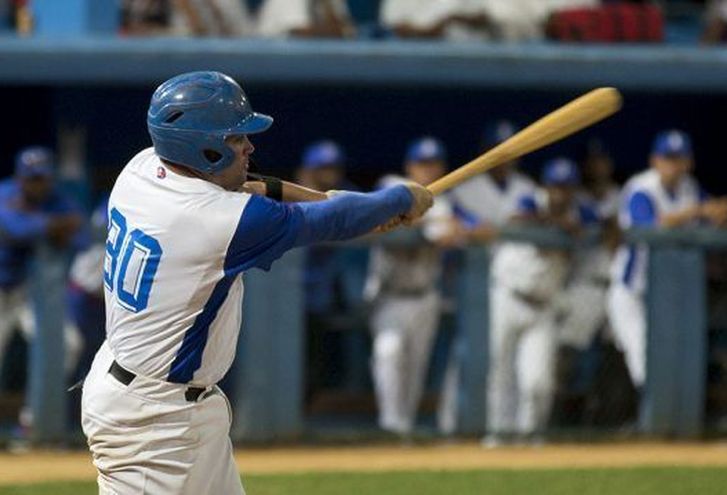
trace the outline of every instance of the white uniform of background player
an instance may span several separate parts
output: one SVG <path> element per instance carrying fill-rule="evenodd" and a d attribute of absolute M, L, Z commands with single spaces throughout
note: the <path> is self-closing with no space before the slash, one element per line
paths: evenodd
<path fill-rule="evenodd" d="M 699 206 L 705 199 L 695 179 L 689 174 L 692 164 L 692 149 L 689 137 L 681 131 L 666 131 L 657 136 L 652 149 L 651 168 L 632 177 L 624 186 L 618 222 L 623 230 L 633 227 L 664 227 L 684 225 L 697 221 L 702 213 Z M 634 385 L 638 388 L 643 386 L 646 376 L 646 355 L 647 325 L 644 295 L 647 283 L 648 250 L 645 246 L 633 245 L 622 245 L 617 252 L 612 265 L 612 279 L 608 300 L 608 314 L 617 344 L 625 354 L 625 359 Z"/>
<path fill-rule="evenodd" d="M 499 167 L 490 173 L 479 175 L 456 187 L 448 195 L 456 216 L 468 229 L 476 229 L 482 226 L 490 226 L 496 229 L 508 222 L 516 212 L 520 198 L 534 193 L 535 184 L 530 178 L 514 169 L 514 163 Z M 438 413 L 438 427 L 442 433 L 449 435 L 456 431 L 459 408 L 460 369 L 462 356 L 466 351 L 464 343 L 456 337 L 451 346 L 444 378 Z M 512 136 L 516 131 L 514 125 L 507 121 L 499 121 L 488 127 L 484 133 L 483 149 L 489 149 Z M 496 244 L 490 249 L 497 250 Z"/>
<path fill-rule="evenodd" d="M 378 245 L 372 250 L 364 296 L 373 305 L 370 322 L 373 335 L 372 370 L 379 412 L 379 424 L 382 429 L 402 435 L 410 435 L 415 425 L 417 412 L 425 383 L 432 346 L 440 319 L 441 298 L 438 286 L 441 270 L 441 252 L 434 243 L 450 233 L 454 216 L 446 199 L 440 196 L 423 218 L 420 227 L 424 240 L 417 246 Z M 406 157 L 406 168 L 410 179 L 416 179 L 411 173 L 428 173 L 427 168 L 436 168 L 445 172 L 445 148 L 434 138 L 422 138 L 411 145 Z M 387 176 L 382 179 L 381 186 L 388 186 L 405 181 L 403 177 Z M 440 172 L 426 178 L 427 183 L 439 177 Z"/>
<path fill-rule="evenodd" d="M 253 149 L 246 135 L 264 131 L 272 124 L 272 118 L 254 113 L 245 94 L 231 78 L 215 72 L 197 72 L 179 75 L 162 84 L 153 95 L 147 120 L 154 147 L 142 151 L 129 162 L 117 179 L 109 200 L 109 228 L 104 265 L 107 339 L 98 352 L 83 388 L 82 424 L 97 469 L 100 493 L 123 494 L 238 494 L 243 492 L 228 436 L 231 414 L 228 401 L 216 385 L 228 370 L 235 355 L 241 323 L 243 288 L 241 273 L 255 267 L 266 269 L 287 250 L 319 241 L 349 239 L 405 214 L 414 217 L 427 209 L 409 212 L 419 192 L 431 198 L 422 188 L 398 186 L 370 194 L 341 193 L 331 200 L 288 205 L 239 191 Z"/>
<path fill-rule="evenodd" d="M 526 436 L 542 433 L 548 421 L 554 390 L 554 358 L 557 336 L 555 324 L 556 309 L 555 300 L 564 285 L 569 269 L 569 261 L 566 253 L 559 250 L 540 248 L 532 244 L 506 242 L 498 248 L 492 263 L 492 280 L 490 302 L 490 363 L 488 380 L 487 429 L 486 445 L 495 445 L 511 435 Z M 555 215 L 573 225 L 582 225 L 596 220 L 595 212 L 575 200 L 575 189 L 579 180 L 577 168 L 569 159 L 557 159 L 546 163 L 543 174 L 544 189 L 537 190 L 535 194 L 521 199 L 517 215 L 552 222 Z"/>

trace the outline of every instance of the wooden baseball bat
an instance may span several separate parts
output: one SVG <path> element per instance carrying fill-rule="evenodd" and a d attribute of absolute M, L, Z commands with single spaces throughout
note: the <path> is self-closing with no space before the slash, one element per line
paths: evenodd
<path fill-rule="evenodd" d="M 542 118 L 482 155 L 430 184 L 426 187 L 436 196 L 479 174 L 553 143 L 594 124 L 617 112 L 622 107 L 622 96 L 616 88 L 598 88 L 576 99 Z"/>

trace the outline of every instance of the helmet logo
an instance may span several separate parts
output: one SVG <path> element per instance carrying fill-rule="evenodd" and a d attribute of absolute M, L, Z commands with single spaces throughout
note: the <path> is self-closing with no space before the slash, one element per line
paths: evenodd
<path fill-rule="evenodd" d="M 162 179 L 164 179 L 166 176 L 166 170 L 163 166 L 159 166 L 157 169 L 157 173 L 156 174 L 157 178 Z"/>

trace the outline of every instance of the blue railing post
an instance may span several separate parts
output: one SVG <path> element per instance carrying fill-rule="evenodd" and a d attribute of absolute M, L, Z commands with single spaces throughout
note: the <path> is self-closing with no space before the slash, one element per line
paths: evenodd
<path fill-rule="evenodd" d="M 295 250 L 288 253 L 274 264 L 269 273 L 254 269 L 244 274 L 245 294 L 243 306 L 243 327 L 238 346 L 238 365 L 233 368 L 237 374 L 232 438 L 236 440 L 267 441 L 294 437 L 302 431 L 304 323 L 303 272 L 304 250 Z"/>
<path fill-rule="evenodd" d="M 461 362 L 460 383 L 458 397 L 458 432 L 464 434 L 480 434 L 484 432 L 486 415 L 486 390 L 489 349 L 489 253 L 484 247 L 470 247 L 463 252 L 464 260 L 458 283 L 457 324 L 458 337 L 454 342 L 462 347 L 457 349 Z"/>
<path fill-rule="evenodd" d="M 706 310 L 706 281 L 704 255 L 700 247 L 651 244 L 650 253 L 647 304 L 648 335 L 647 344 L 647 376 L 640 414 L 640 421 L 643 432 L 658 434 L 674 434 L 681 437 L 692 437 L 702 433 L 705 401 L 707 329 Z"/>
<path fill-rule="evenodd" d="M 64 370 L 64 344 L 65 294 L 68 254 L 44 243 L 38 246 L 32 267 L 29 287 L 35 321 L 35 335 L 30 346 L 28 401 L 34 416 L 32 435 L 33 442 L 55 442 L 63 440 L 65 435 L 67 414 L 66 377 Z"/>

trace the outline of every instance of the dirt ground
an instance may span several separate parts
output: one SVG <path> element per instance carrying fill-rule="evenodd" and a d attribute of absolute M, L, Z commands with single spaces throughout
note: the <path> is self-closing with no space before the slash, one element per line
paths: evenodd
<path fill-rule="evenodd" d="M 727 443 L 694 444 L 690 443 L 623 443 L 588 445 L 558 445 L 539 447 L 513 447 L 487 450 L 474 443 L 416 446 L 308 447 L 240 449 L 237 453 L 237 462 L 243 474 L 281 473 L 334 471 L 435 470 L 555 468 L 631 467 L 636 466 L 727 466 Z M 69 480 L 90 480 L 96 476 L 88 454 L 81 451 L 36 451 L 19 454 L 0 453 L 0 485 Z"/>

